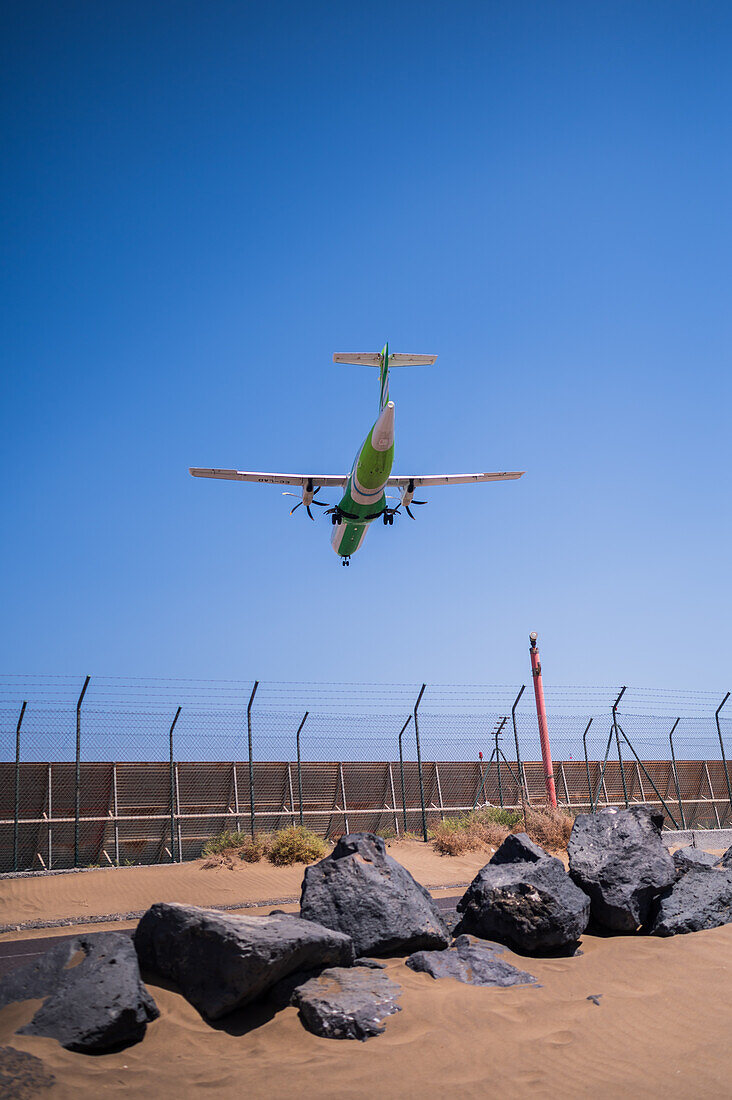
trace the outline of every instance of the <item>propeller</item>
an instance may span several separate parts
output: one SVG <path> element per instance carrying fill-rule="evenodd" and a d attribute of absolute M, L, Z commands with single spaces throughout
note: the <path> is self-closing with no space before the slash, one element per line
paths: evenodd
<path fill-rule="evenodd" d="M 410 518 L 414 520 L 416 518 L 411 511 L 409 504 L 404 505 L 406 511 Z M 428 502 L 422 501 L 418 501 L 413 499 L 410 504 L 417 505 L 423 505 Z"/>
<path fill-rule="evenodd" d="M 412 504 L 421 506 L 427 503 L 426 501 L 420 501 L 412 499 L 415 488 L 415 483 L 414 479 L 410 479 L 401 496 L 399 508 L 403 505 L 407 513 L 412 520 L 416 518 L 413 514 L 410 508 Z"/>
<path fill-rule="evenodd" d="M 315 497 L 320 491 L 320 487 L 313 489 L 310 481 L 303 489 L 302 497 L 292 509 L 289 515 L 292 515 L 297 508 L 304 504 L 309 517 L 314 521 L 314 517 L 311 511 L 311 505 L 316 505 L 320 507 L 327 508 L 327 503 L 316 500 Z M 293 497 L 297 497 L 299 495 L 285 491 L 281 495 Z"/>

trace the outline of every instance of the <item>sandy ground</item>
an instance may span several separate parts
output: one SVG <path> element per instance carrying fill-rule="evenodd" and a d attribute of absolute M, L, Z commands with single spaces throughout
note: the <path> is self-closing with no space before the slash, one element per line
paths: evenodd
<path fill-rule="evenodd" d="M 584 938 L 581 958 L 527 961 L 507 953 L 507 959 L 536 974 L 541 988 L 481 989 L 412 972 L 399 960 L 389 960 L 388 973 L 403 986 L 402 1011 L 387 1021 L 385 1034 L 363 1043 L 316 1038 L 303 1028 L 293 1007 L 273 1015 L 266 1006 L 240 1012 L 214 1025 L 207 1024 L 178 993 L 148 981 L 162 1016 L 150 1026 L 143 1042 L 120 1053 L 91 1057 L 65 1051 L 53 1041 L 15 1035 L 15 1030 L 31 1017 L 39 1002 L 28 1002 L 0 1010 L 0 1043 L 37 1055 L 55 1079 L 53 1085 L 25 1095 L 57 1098 L 154 1096 L 159 1100 L 194 1096 L 337 1100 L 349 1097 L 415 1098 L 484 1096 L 591 1098 L 639 1097 L 698 1098 L 729 1096 L 732 1077 L 732 999 L 732 926 L 666 940 L 642 937 Z M 599 1006 L 586 998 L 599 995 Z"/>
<path fill-rule="evenodd" d="M 67 920 L 82 921 L 86 917 L 141 912 L 159 900 L 206 906 L 255 905 L 265 912 L 274 905 L 287 909 L 299 900 L 304 866 L 276 867 L 265 861 L 255 864 L 238 863 L 233 870 L 222 866 L 204 868 L 205 859 L 180 864 L 125 868 L 100 868 L 80 873 L 0 880 L 0 926 Z M 388 842 L 388 851 L 413 874 L 416 879 L 437 894 L 444 889 L 460 893 L 490 858 L 491 850 L 468 853 L 457 857 L 444 857 L 419 841 Z M 0 940 L 53 934 L 49 931 L 22 929 L 0 933 Z M 98 923 L 88 926 L 97 930 L 114 926 Z M 557 853 L 566 864 L 566 853 Z"/>
<path fill-rule="evenodd" d="M 506 1097 L 614 1098 L 628 1093 L 641 1098 L 723 1097 L 732 1094 L 732 925 L 710 931 L 666 940 L 644 937 L 585 937 L 580 958 L 529 960 L 507 953 L 506 958 L 537 976 L 541 988 L 481 989 L 412 972 L 398 959 L 388 961 L 389 974 L 403 986 L 402 1011 L 387 1021 L 385 1034 L 364 1043 L 320 1039 L 305 1031 L 294 1008 L 274 1014 L 265 1004 L 233 1015 L 215 1025 L 208 1024 L 174 989 L 149 977 L 148 984 L 161 1012 L 142 1043 L 116 1054 L 90 1057 L 65 1051 L 54 1041 L 15 1035 L 17 1028 L 30 1019 L 40 1002 L 27 1002 L 0 1010 L 0 1044 L 36 1055 L 55 1082 L 17 1094 L 21 1098 L 155 1095 L 157 1100 L 203 1095 L 213 1098 L 338 1098 L 379 1096 L 383 1098 L 482 1097 L 502 1092 Z M 265 863 L 204 870 L 200 861 L 179 866 L 100 870 L 82 874 L 0 881 L 0 921 L 5 923 L 140 910 L 160 899 L 210 905 L 267 902 L 299 894 L 303 867 L 275 868 Z M 421 881 L 439 889 L 469 881 L 490 855 L 484 852 L 445 859 L 417 842 L 390 845 L 391 852 Z M 55 933 L 42 930 L 5 935 L 3 939 L 35 938 Z"/>
<path fill-rule="evenodd" d="M 0 926 L 40 920 L 45 921 L 141 911 L 158 901 L 171 901 L 205 906 L 280 903 L 284 899 L 299 899 L 304 867 L 300 865 L 278 868 L 265 861 L 255 864 L 240 863 L 232 870 L 225 867 L 204 868 L 204 859 L 175 865 L 90 870 L 83 873 L 0 880 Z M 389 852 L 427 887 L 468 884 L 490 857 L 490 852 L 471 853 L 460 857 L 442 857 L 421 842 L 405 841 L 388 844 Z"/>

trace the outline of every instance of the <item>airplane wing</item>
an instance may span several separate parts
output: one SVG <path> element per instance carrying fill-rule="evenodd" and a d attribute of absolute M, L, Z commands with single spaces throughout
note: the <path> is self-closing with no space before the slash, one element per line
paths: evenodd
<path fill-rule="evenodd" d="M 519 479 L 525 471 L 516 472 L 490 472 L 466 474 L 431 475 L 393 475 L 388 480 L 388 486 L 406 487 L 410 485 L 415 487 L 420 486 L 426 487 L 477 482 L 511 480 Z"/>
<path fill-rule="evenodd" d="M 348 475 L 296 475 L 276 473 L 241 471 L 231 469 L 189 468 L 190 474 L 195 477 L 200 477 L 238 481 L 266 483 L 305 487 L 310 483 L 314 486 L 323 487 L 341 487 L 345 485 Z"/>

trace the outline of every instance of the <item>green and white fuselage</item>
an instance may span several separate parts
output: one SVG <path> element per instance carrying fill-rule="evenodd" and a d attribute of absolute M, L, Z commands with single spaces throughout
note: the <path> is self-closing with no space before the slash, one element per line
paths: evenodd
<path fill-rule="evenodd" d="M 381 353 L 381 401 L 379 415 L 358 452 L 349 475 L 343 496 L 333 512 L 333 531 L 331 541 L 333 548 L 338 555 L 347 559 L 361 546 L 369 524 L 378 518 L 389 514 L 385 493 L 391 473 L 394 456 L 394 404 L 388 397 L 388 344 Z"/>
<path fill-rule="evenodd" d="M 322 487 L 342 490 L 340 502 L 327 510 L 333 525 L 331 541 L 333 548 L 345 566 L 363 543 L 369 524 L 381 517 L 386 525 L 391 525 L 402 507 L 413 520 L 410 505 L 426 503 L 414 499 L 415 488 L 488 481 L 514 480 L 521 477 L 524 471 L 508 472 L 435 475 L 393 475 L 392 470 L 394 455 L 394 404 L 389 398 L 389 369 L 395 366 L 425 366 L 434 363 L 436 355 L 389 353 L 388 343 L 380 353 L 335 353 L 333 362 L 378 368 L 380 377 L 379 415 L 358 452 L 348 474 L 309 475 L 276 473 L 193 467 L 189 472 L 196 477 L 264 483 L 297 487 L 301 493 L 284 495 L 302 495 L 290 514 L 302 507 L 313 520 L 312 506 L 326 507 L 325 503 L 315 498 Z M 396 508 L 387 504 L 386 487 L 397 488 L 400 494 Z"/>

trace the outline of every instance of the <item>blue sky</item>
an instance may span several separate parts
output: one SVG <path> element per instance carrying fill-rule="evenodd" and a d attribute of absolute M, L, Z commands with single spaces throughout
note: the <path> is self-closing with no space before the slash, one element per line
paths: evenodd
<path fill-rule="evenodd" d="M 725 3 L 297 3 L 6 3 L 0 72 L 3 88 L 3 496 L 1 668 L 4 672 L 358 681 L 519 683 L 527 678 L 527 633 L 539 631 L 545 675 L 553 682 L 728 689 L 730 611 L 730 343 L 732 9 Z M 374 526 L 347 571 L 330 549 L 327 519 L 312 525 L 276 488 L 193 480 L 189 464 L 326 474 L 345 472 L 377 409 L 376 372 L 331 364 L 333 350 L 378 350 L 387 338 L 393 350 L 438 353 L 436 368 L 394 372 L 398 473 L 527 469 L 521 483 L 434 489 L 416 521 Z"/>

